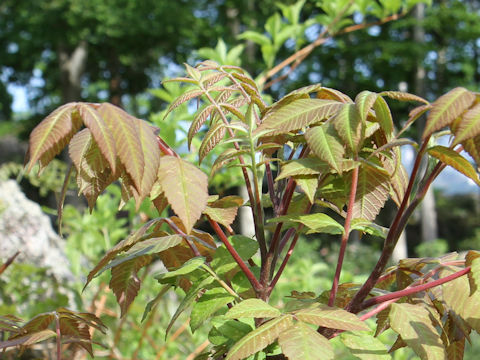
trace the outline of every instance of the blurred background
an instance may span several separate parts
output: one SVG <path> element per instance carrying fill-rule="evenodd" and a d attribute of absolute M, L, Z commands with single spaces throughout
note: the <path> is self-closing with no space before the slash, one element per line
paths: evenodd
<path fill-rule="evenodd" d="M 100 199 L 90 216 L 83 200 L 76 197 L 75 186 L 71 184 L 64 216 L 64 238 L 57 235 L 56 203 L 63 181 L 67 157 L 62 155 L 38 177 L 34 174 L 22 177 L 22 166 L 29 133 L 52 109 L 71 101 L 110 102 L 158 126 L 164 140 L 181 153 L 186 153 L 184 124 L 192 118 L 192 111 L 184 104 L 174 115 L 163 120 L 165 108 L 181 91 L 175 84 L 161 85 L 162 79 L 183 74 L 183 63 L 193 64 L 204 59 L 242 66 L 256 77 L 317 38 L 330 16 L 329 6 L 343 1 L 165 0 L 0 0 L 0 263 L 19 250 L 23 252 L 0 278 L 0 314 L 14 314 L 27 319 L 38 313 L 64 305 L 97 313 L 110 328 L 109 334 L 97 338 L 107 348 L 95 347 L 96 359 L 191 359 L 208 345 L 204 331 L 191 334 L 184 317 L 180 319 L 167 340 L 164 331 L 182 296 L 171 292 L 141 323 L 144 306 L 158 293 L 159 285 L 146 276 L 142 290 L 126 316 L 120 320 L 118 307 L 108 287 L 108 277 L 101 276 L 80 296 L 86 274 L 108 248 L 112 246 L 154 213 L 147 202 L 136 212 L 134 204 L 127 204 L 119 213 L 120 189 L 112 185 Z M 269 87 L 264 93 L 274 101 L 293 89 L 314 83 L 337 89 L 352 97 L 363 90 L 375 91 L 392 90 L 408 91 L 432 100 L 458 85 L 479 92 L 480 80 L 480 1 L 438 0 L 429 5 L 419 4 L 396 20 L 335 36 L 318 47 L 295 68 L 287 67 L 282 72 L 285 78 Z M 473 184 L 449 169 L 439 180 L 409 224 L 396 257 L 437 256 L 446 252 L 480 248 L 480 191 Z M 295 289 L 320 293 L 329 288 L 338 249 L 335 239 L 318 237 L 302 241 L 279 285 L 277 294 L 286 294 Z M 377 239 L 366 238 L 357 241 L 347 258 L 342 281 L 361 281 L 372 267 L 382 242 Z M 233 174 L 217 176 L 211 185 L 213 192 L 237 192 L 238 178 Z M 345 17 L 343 27 L 381 20 L 382 14 L 356 11 Z M 391 103 L 397 125 L 405 123 L 410 104 Z M 270 31 L 275 25 L 281 30 L 288 26 L 287 36 L 277 44 Z M 394 359 L 415 359 L 411 353 L 400 348 L 394 355 Z M 411 150 L 404 149 L 404 162 L 407 167 L 413 155 Z M 406 135 L 416 140 L 421 130 L 419 125 Z M 387 227 L 392 209 L 387 207 L 382 221 Z M 271 40 L 271 49 L 262 44 L 261 34 Z M 87 358 L 85 353 L 73 351 L 75 358 Z M 24 358 L 39 357 L 34 352 L 23 354 Z M 349 359 L 349 354 L 338 354 L 343 359 Z M 283 302 L 279 295 L 274 301 Z"/>

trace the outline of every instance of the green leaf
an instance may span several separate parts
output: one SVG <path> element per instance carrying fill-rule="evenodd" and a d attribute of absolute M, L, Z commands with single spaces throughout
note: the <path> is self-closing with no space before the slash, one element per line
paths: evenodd
<path fill-rule="evenodd" d="M 470 295 L 478 291 L 480 287 L 480 252 L 471 250 L 467 254 L 465 257 L 466 262 L 465 265 L 466 267 L 471 266 L 471 270 L 468 274 L 468 277 L 470 285 Z"/>
<path fill-rule="evenodd" d="M 151 262 L 151 256 L 141 256 L 113 267 L 111 271 L 112 276 L 109 285 L 116 297 L 121 310 L 121 318 L 125 315 L 130 305 L 137 295 L 140 288 L 141 282 L 137 275 L 138 271 L 143 267 L 147 265 Z"/>
<path fill-rule="evenodd" d="M 238 39 L 245 40 L 249 40 L 253 42 L 262 46 L 269 45 L 270 45 L 271 41 L 268 37 L 264 35 L 257 32 L 248 30 L 244 32 L 237 36 Z"/>
<path fill-rule="evenodd" d="M 406 303 L 392 303 L 389 315 L 390 325 L 393 330 L 401 336 L 401 337 L 415 352 L 422 360 L 442 360 L 447 358 L 445 350 L 438 331 L 431 321 L 429 311 L 420 305 L 414 305 Z"/>
<path fill-rule="evenodd" d="M 254 131 L 257 133 L 265 131 L 269 135 L 274 135 L 287 133 L 291 131 L 301 129 L 313 123 L 320 122 L 329 118 L 340 110 L 345 105 L 337 101 L 318 99 L 298 99 L 274 110 L 268 112 L 262 120 L 262 124 Z"/>
<path fill-rule="evenodd" d="M 470 109 L 465 112 L 459 119 L 458 124 L 455 120 L 455 126 L 453 130 L 455 137 L 452 145 L 456 145 L 464 141 L 474 137 L 480 134 L 480 104 L 476 104 Z"/>
<path fill-rule="evenodd" d="M 186 275 L 194 271 L 202 266 L 205 262 L 205 257 L 195 257 L 185 262 L 182 266 L 181 266 L 175 270 L 169 271 L 168 272 L 155 275 L 154 278 L 158 280 L 161 283 L 165 283 L 166 280 L 177 277 L 182 275 Z"/>
<path fill-rule="evenodd" d="M 370 111 L 370 110 L 376 101 L 378 96 L 377 94 L 369 91 L 361 91 L 363 92 L 359 93 L 355 99 L 355 106 L 356 106 L 362 122 L 365 122 Z"/>
<path fill-rule="evenodd" d="M 211 116 L 213 110 L 215 110 L 215 106 L 210 104 L 205 107 L 201 110 L 197 111 L 188 131 L 187 140 L 188 138 L 188 145 L 189 149 L 190 149 L 193 138 L 195 135 L 197 133 L 207 120 L 209 116 Z"/>
<path fill-rule="evenodd" d="M 89 129 L 102 154 L 107 161 L 113 171 L 115 173 L 117 153 L 121 160 L 122 148 L 117 149 L 116 146 L 113 129 L 108 124 L 108 118 L 103 118 L 102 107 L 110 106 L 113 107 L 113 105 L 106 103 L 101 105 L 97 110 L 88 104 L 80 103 L 78 106 L 78 110 L 85 126 Z M 138 189 L 140 189 L 140 180 L 138 183 Z"/>
<path fill-rule="evenodd" d="M 43 159 L 42 163 L 44 167 L 59 153 L 60 153 L 74 135 L 82 126 L 82 122 L 78 114 L 75 115 L 77 103 L 68 103 L 58 108 L 44 119 L 43 121 L 34 128 L 30 135 L 28 152 L 27 156 L 28 162 L 26 171 L 29 172 L 38 160 L 41 158 Z"/>
<path fill-rule="evenodd" d="M 303 158 L 295 160 L 287 161 L 282 164 L 279 175 L 276 177 L 275 181 L 290 177 L 300 176 L 305 175 L 314 175 L 326 172 L 328 171 L 328 166 L 322 161 L 312 157 L 307 158 Z"/>
<path fill-rule="evenodd" d="M 438 159 L 444 163 L 452 167 L 458 171 L 474 181 L 478 185 L 480 185 L 480 181 L 477 174 L 475 170 L 468 160 L 455 151 L 443 146 L 435 146 L 427 150 L 429 154 Z"/>
<path fill-rule="evenodd" d="M 333 119 L 333 124 L 338 133 L 340 137 L 355 154 L 358 150 L 363 140 L 362 137 L 362 133 L 363 123 L 362 125 L 360 114 L 355 104 L 346 104 L 339 110 L 337 115 Z"/>
<path fill-rule="evenodd" d="M 126 262 L 145 255 L 149 255 L 161 252 L 166 250 L 179 244 L 183 239 L 180 235 L 170 235 L 150 238 L 146 240 L 139 242 L 134 245 L 120 257 L 118 257 L 112 261 L 100 271 L 100 273 Z"/>
<path fill-rule="evenodd" d="M 267 303 L 262 300 L 253 298 L 254 299 L 247 299 L 241 302 L 230 309 L 225 315 L 225 317 L 230 319 L 247 318 L 272 318 L 280 316 L 281 312 Z"/>
<path fill-rule="evenodd" d="M 424 139 L 436 131 L 450 124 L 469 107 L 470 107 L 475 99 L 475 95 L 466 89 L 461 87 L 458 87 L 453 89 L 436 100 L 432 105 L 432 107 L 427 117 L 427 121 L 425 127 L 422 137 Z"/>
<path fill-rule="evenodd" d="M 301 223 L 310 229 L 306 233 L 315 233 L 322 232 L 320 233 L 339 234 L 343 234 L 344 230 L 343 226 L 329 216 L 323 213 L 314 213 L 316 214 L 298 215 L 293 215 L 281 216 L 270 219 L 268 222 L 275 222 L 273 223 L 284 222 L 288 223 L 291 222 Z"/>
<path fill-rule="evenodd" d="M 387 135 L 388 138 L 393 131 L 394 127 L 392 115 L 388 106 L 386 102 L 383 98 L 379 96 L 373 105 L 373 108 L 375 112 L 377 121 L 378 121 L 381 127 Z"/>
<path fill-rule="evenodd" d="M 208 204 L 204 212 L 208 217 L 217 222 L 225 226 L 230 226 L 236 218 L 237 212 L 239 207 L 243 205 L 243 198 L 236 196 L 226 196 L 219 200 L 209 203 Z"/>
<path fill-rule="evenodd" d="M 267 322 L 263 324 L 256 329 L 245 336 L 230 349 L 225 360 L 239 360 L 244 359 L 251 355 L 252 355 L 261 350 L 275 341 L 281 333 L 291 327 L 293 323 L 291 315 L 284 315 Z"/>
<path fill-rule="evenodd" d="M 160 161 L 159 174 L 159 180 L 167 198 L 174 211 L 182 221 L 188 234 L 192 229 L 194 224 L 199 219 L 207 204 L 208 194 L 208 180 L 206 175 L 200 170 L 193 165 L 175 156 L 163 156 Z"/>
<path fill-rule="evenodd" d="M 375 219 L 388 198 L 390 190 L 389 184 L 390 178 L 389 176 L 375 167 L 365 164 L 361 166 L 359 171 L 357 188 L 353 210 L 353 218 L 362 218 L 371 221 Z"/>
<path fill-rule="evenodd" d="M 190 317 L 190 325 L 192 332 L 199 328 L 203 323 L 217 311 L 229 303 L 235 300 L 235 297 L 230 294 L 224 289 L 220 287 L 217 287 L 206 291 L 194 305 Z"/>
<path fill-rule="evenodd" d="M 365 360 L 387 360 L 391 358 L 384 344 L 378 339 L 369 334 L 361 333 L 342 333 L 340 337 L 343 343 L 350 351 L 354 356 L 360 359 Z"/>
<path fill-rule="evenodd" d="M 401 101 L 409 101 L 420 102 L 425 104 L 429 104 L 429 102 L 419 96 L 405 92 L 397 91 L 385 91 L 380 93 L 379 94 L 379 95 L 385 97 L 389 97 L 389 98 Z"/>
<path fill-rule="evenodd" d="M 279 335 L 278 342 L 282 350 L 283 354 L 287 356 L 289 360 L 325 360 L 334 359 L 334 353 L 330 342 L 323 336 L 318 333 L 318 332 L 302 322 L 298 322 L 292 327 L 283 332 Z"/>
<path fill-rule="evenodd" d="M 218 247 L 213 257 L 211 264 L 213 268 L 217 275 L 222 276 L 237 267 L 238 265 L 226 248 L 224 244 L 223 246 Z M 228 239 L 237 252 L 244 261 L 246 261 L 252 257 L 258 250 L 258 242 L 248 237 L 240 235 L 236 235 L 228 237 Z"/>
<path fill-rule="evenodd" d="M 211 322 L 213 326 L 211 330 L 208 335 L 208 338 L 211 343 L 215 345 L 221 345 L 230 343 L 232 345 L 253 330 L 251 326 L 241 321 L 231 320 L 227 320 L 222 316 L 219 316 L 212 318 Z"/>
<path fill-rule="evenodd" d="M 359 218 L 355 218 L 357 219 L 352 219 L 351 226 L 351 230 L 357 230 L 375 236 L 385 239 L 388 233 L 389 229 L 385 227 L 383 227 L 371 221 L 365 219 Z"/>
<path fill-rule="evenodd" d="M 335 172 L 342 173 L 342 162 L 345 151 L 344 147 L 340 141 L 333 127 L 329 122 L 309 129 L 306 131 L 305 136 L 307 143 L 315 154 L 320 159 L 326 162 L 335 169 Z"/>
<path fill-rule="evenodd" d="M 468 278 L 465 275 L 452 281 L 450 281 L 442 285 L 443 297 L 444 301 L 454 314 L 459 316 L 466 321 L 469 326 L 473 328 L 478 332 L 480 331 L 480 317 L 478 311 L 480 307 L 480 292 L 477 291 L 470 295 L 470 287 Z M 447 276 L 461 269 L 454 267 L 449 267 L 442 270 L 439 274 L 443 277 Z"/>
<path fill-rule="evenodd" d="M 190 307 L 197 298 L 199 292 L 203 289 L 210 284 L 215 281 L 213 277 L 207 274 L 206 277 L 202 279 L 197 282 L 187 291 L 185 296 L 180 303 L 174 314 L 171 319 L 166 329 L 166 337 L 171 329 L 173 325 L 180 315 L 189 307 Z"/>
<path fill-rule="evenodd" d="M 316 191 L 318 186 L 318 176 L 316 175 L 303 175 L 305 176 L 300 176 L 295 178 L 297 184 L 303 191 L 307 196 L 309 200 L 312 205 L 314 203 Z"/>
<path fill-rule="evenodd" d="M 314 325 L 327 327 L 329 328 L 343 330 L 350 330 L 354 331 L 359 330 L 370 330 L 370 328 L 354 314 L 351 313 L 339 308 L 331 307 L 321 304 L 315 306 L 310 308 L 300 310 L 295 313 L 295 316 L 300 320 Z"/>

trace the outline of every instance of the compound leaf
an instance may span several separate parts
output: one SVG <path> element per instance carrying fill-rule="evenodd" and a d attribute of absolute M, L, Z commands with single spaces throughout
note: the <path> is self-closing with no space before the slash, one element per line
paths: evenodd
<path fill-rule="evenodd" d="M 344 147 L 334 132 L 334 130 L 331 124 L 328 123 L 308 129 L 305 134 L 306 141 L 316 156 L 320 159 L 326 162 L 340 174 L 342 171 L 342 162 L 345 151 Z"/>
<path fill-rule="evenodd" d="M 387 360 L 391 358 L 384 344 L 378 339 L 369 334 L 365 333 L 342 333 L 340 336 L 342 342 L 350 351 L 354 356 L 362 360 Z"/>
<path fill-rule="evenodd" d="M 313 307 L 297 311 L 295 315 L 300 320 L 314 325 L 327 327 L 330 328 L 342 330 L 370 330 L 368 326 L 355 315 L 342 309 L 319 304 Z"/>

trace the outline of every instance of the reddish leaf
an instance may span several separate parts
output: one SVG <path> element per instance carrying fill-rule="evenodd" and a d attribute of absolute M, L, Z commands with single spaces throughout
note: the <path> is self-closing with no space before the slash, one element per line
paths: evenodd
<path fill-rule="evenodd" d="M 226 127 L 221 121 L 212 126 L 209 130 L 205 136 L 201 144 L 198 152 L 199 154 L 199 163 L 203 162 L 202 161 L 215 146 L 219 144 L 224 137 L 226 133 Z"/>
<path fill-rule="evenodd" d="M 27 172 L 29 172 L 37 161 L 42 157 L 42 165 L 45 166 L 64 148 L 76 132 L 80 129 L 82 122 L 76 111 L 77 103 L 69 103 L 60 107 L 49 115 L 38 125 L 34 129 L 31 133 L 29 141 Z"/>
<path fill-rule="evenodd" d="M 372 166 L 366 164 L 361 166 L 358 177 L 358 182 L 354 205 L 353 208 L 353 218 L 362 218 L 373 221 L 376 217 L 388 198 L 390 189 L 389 184 L 390 179 L 388 175 Z"/>
<path fill-rule="evenodd" d="M 279 108 L 275 111 L 271 111 L 263 117 L 262 124 L 256 129 L 255 133 L 261 133 L 264 131 L 270 135 L 283 134 L 294 130 L 298 130 L 312 124 L 329 118 L 340 110 L 345 105 L 340 102 L 330 100 L 314 99 L 299 99 Z"/>
<path fill-rule="evenodd" d="M 99 111 L 87 104 L 81 103 L 78 106 L 79 112 L 84 124 L 90 131 L 103 156 L 104 156 L 114 173 L 116 169 L 116 163 L 117 151 L 111 127 L 107 126 L 106 122 L 102 117 L 100 110 L 103 106 L 114 106 L 110 104 L 103 104 L 99 107 Z"/>
<path fill-rule="evenodd" d="M 384 96 L 388 97 L 392 99 L 403 101 L 410 101 L 419 102 L 423 103 L 428 104 L 428 101 L 416 95 L 405 92 L 397 91 L 384 91 L 379 94 L 380 96 Z"/>
<path fill-rule="evenodd" d="M 187 140 L 188 138 L 188 146 L 190 149 L 193 138 L 203 125 L 211 114 L 215 107 L 214 105 L 208 105 L 200 111 L 197 111 L 197 112 L 192 122 L 188 131 Z"/>
<path fill-rule="evenodd" d="M 475 95 L 471 92 L 464 88 L 458 87 L 441 96 L 432 105 L 432 107 L 428 116 L 425 128 L 422 137 L 424 139 L 436 131 L 450 124 L 451 123 L 468 108 L 469 108 L 475 99 Z"/>
<path fill-rule="evenodd" d="M 137 275 L 138 271 L 143 267 L 147 265 L 151 262 L 151 256 L 145 255 L 123 263 L 112 268 L 111 272 L 112 276 L 109 285 L 116 297 L 121 310 L 121 318 L 125 315 L 130 305 L 137 295 L 140 288 L 141 282 Z"/>
<path fill-rule="evenodd" d="M 480 104 L 475 104 L 472 108 L 468 110 L 459 118 L 455 121 L 455 125 L 452 129 L 455 135 L 455 138 L 453 144 L 455 145 L 461 143 L 478 135 L 480 135 Z"/>
<path fill-rule="evenodd" d="M 151 125 L 144 121 L 136 118 L 136 122 L 138 127 L 138 132 L 144 159 L 144 166 L 140 191 L 140 194 L 142 198 L 149 194 L 157 178 L 158 170 L 160 162 L 161 153 L 157 142 L 157 138 L 153 131 Z"/>
<path fill-rule="evenodd" d="M 98 108 L 99 115 L 101 115 L 111 132 L 116 148 L 117 154 L 121 162 L 130 176 L 138 192 L 142 193 L 142 181 L 145 164 L 144 155 L 142 151 L 142 143 L 139 134 L 137 119 L 133 117 L 121 109 L 111 104 L 105 103 Z"/>
<path fill-rule="evenodd" d="M 25 346 L 33 345 L 34 344 L 56 336 L 55 332 L 49 329 L 43 330 L 27 334 L 19 337 L 11 338 L 5 341 L 0 341 L 0 349 L 3 349 L 9 347 L 20 345 Z"/>
<path fill-rule="evenodd" d="M 209 203 L 204 211 L 207 216 L 213 220 L 225 226 L 230 226 L 236 218 L 237 212 L 239 207 L 243 205 L 243 200 L 241 197 L 233 196 L 228 196 L 219 200 Z"/>
<path fill-rule="evenodd" d="M 200 170 L 191 164 L 179 158 L 172 156 L 165 156 L 161 158 L 160 165 L 159 180 L 167 198 L 174 211 L 182 221 L 188 234 L 197 220 L 199 219 L 207 204 L 208 194 L 208 180 L 206 175 Z"/>

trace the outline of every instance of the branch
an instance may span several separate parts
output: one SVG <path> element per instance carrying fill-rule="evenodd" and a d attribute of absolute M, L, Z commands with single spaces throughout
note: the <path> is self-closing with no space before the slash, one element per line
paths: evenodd
<path fill-rule="evenodd" d="M 332 286 L 328 303 L 328 306 L 334 306 L 341 271 L 346 250 L 346 248 L 350 232 L 350 227 L 353 214 L 353 206 L 354 206 L 357 189 L 358 181 L 359 169 L 359 165 L 353 169 L 349 200 L 348 204 L 347 213 L 344 225 L 344 233 L 341 240 L 341 246 L 339 252 L 339 256 L 338 260 L 335 274 Z"/>
<path fill-rule="evenodd" d="M 292 63 L 296 61 L 295 68 L 316 48 L 322 45 L 336 36 L 341 35 L 368 28 L 373 26 L 380 25 L 397 20 L 404 16 L 404 12 L 401 13 L 389 16 L 377 21 L 369 23 L 359 24 L 349 26 L 338 32 L 327 37 L 326 36 L 328 32 L 328 27 L 318 36 L 316 40 L 293 54 L 270 70 L 257 81 L 261 86 L 270 78 Z M 268 88 L 267 85 L 271 86 L 275 82 L 271 82 L 265 85 L 264 90 Z"/>
<path fill-rule="evenodd" d="M 256 292 L 260 292 L 262 288 L 261 284 L 258 281 L 255 276 L 243 261 L 240 256 L 235 249 L 229 242 L 226 236 L 218 224 L 214 221 L 208 218 L 210 224 L 216 233 L 231 255 L 240 267 L 248 279 L 251 284 L 253 288 Z"/>
<path fill-rule="evenodd" d="M 365 301 L 360 305 L 362 310 L 375 305 L 380 304 L 384 302 L 396 299 L 429 289 L 453 280 L 462 276 L 470 272 L 471 268 L 472 267 L 468 267 L 448 276 L 421 285 L 415 286 L 398 291 L 392 293 L 371 298 Z"/>
<path fill-rule="evenodd" d="M 418 173 L 422 157 L 425 152 L 428 145 L 429 137 L 424 140 L 424 141 L 417 155 L 416 159 L 404 197 L 391 226 L 389 232 L 385 241 L 383 250 L 377 263 L 370 275 L 361 288 L 345 308 L 348 311 L 355 313 L 360 312 L 359 307 L 365 298 L 366 298 L 377 282 L 381 275 L 392 254 L 399 237 L 405 226 L 407 220 L 419 202 L 418 197 L 416 200 L 414 206 L 407 207 L 414 183 Z"/>

